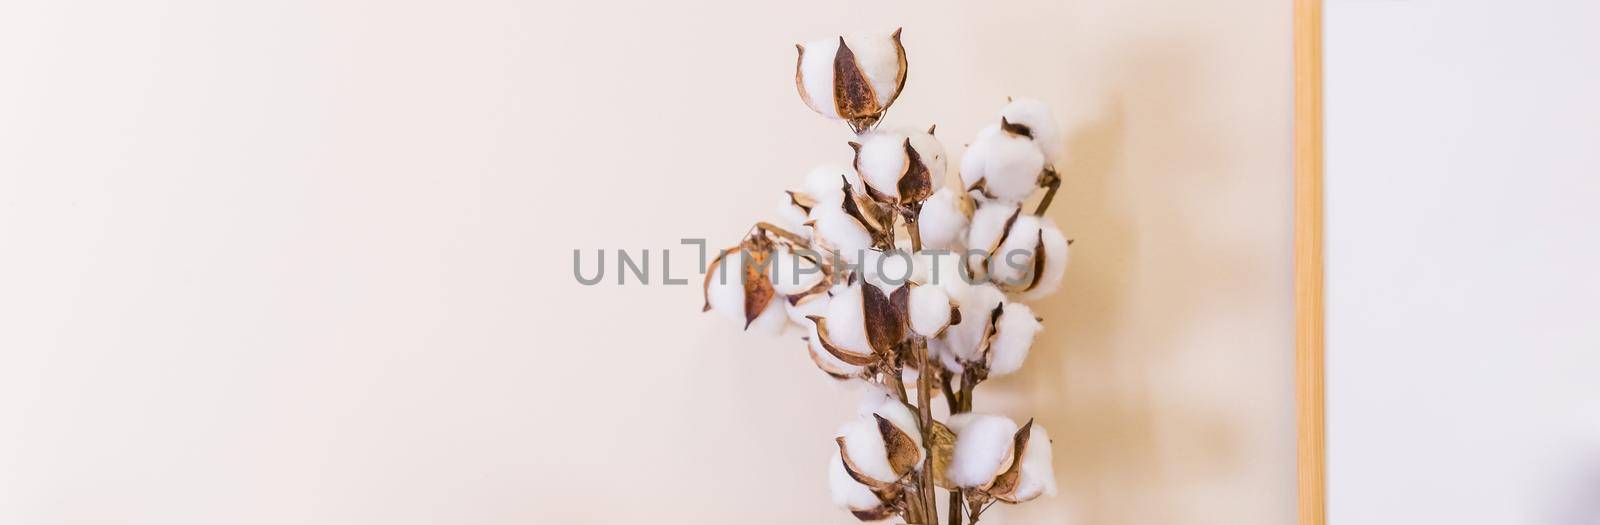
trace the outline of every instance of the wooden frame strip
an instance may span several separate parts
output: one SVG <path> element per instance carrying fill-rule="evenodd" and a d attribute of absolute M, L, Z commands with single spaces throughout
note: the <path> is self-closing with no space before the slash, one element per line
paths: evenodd
<path fill-rule="evenodd" d="M 1325 525 L 1326 463 L 1324 405 L 1323 157 L 1322 58 L 1322 0 L 1295 0 L 1294 9 L 1294 221 L 1296 336 L 1298 519 L 1299 525 Z"/>

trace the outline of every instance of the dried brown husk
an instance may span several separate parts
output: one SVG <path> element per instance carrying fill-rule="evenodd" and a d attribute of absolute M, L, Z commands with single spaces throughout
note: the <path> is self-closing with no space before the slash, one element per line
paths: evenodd
<path fill-rule="evenodd" d="M 935 189 L 931 173 L 919 154 L 912 146 L 908 137 L 903 145 L 907 160 L 905 171 L 898 180 L 897 188 L 901 202 L 918 203 L 923 202 L 933 194 Z"/>
<path fill-rule="evenodd" d="M 817 203 L 816 199 L 808 194 L 791 190 L 785 190 L 790 198 L 791 204 L 799 208 L 803 211 L 809 214 L 811 210 Z"/>
<path fill-rule="evenodd" d="M 888 490 L 894 487 L 898 480 L 890 481 L 881 481 L 861 473 L 859 469 L 851 458 L 844 437 L 840 436 L 835 438 L 845 470 L 850 477 L 859 483 L 866 486 L 871 489 L 876 493 L 881 490 Z"/>
<path fill-rule="evenodd" d="M 1046 254 L 1042 237 L 1043 233 L 1043 227 L 1038 231 L 1038 238 L 1033 252 L 1034 258 L 1032 272 L 1030 282 L 1021 290 L 1024 292 L 1030 291 L 1037 287 L 1045 270 L 1046 264 Z"/>
<path fill-rule="evenodd" d="M 834 62 L 834 98 L 835 108 L 839 116 L 850 122 L 853 129 L 861 130 L 871 126 L 880 118 L 884 108 L 879 106 L 876 93 L 870 82 L 857 61 L 855 56 L 841 35 L 838 40 L 838 46 Z"/>
<path fill-rule="evenodd" d="M 862 522 L 872 522 L 885 520 L 895 515 L 899 511 L 887 505 L 881 505 L 872 509 L 862 510 L 851 510 L 852 515 Z"/>
<path fill-rule="evenodd" d="M 874 245 L 880 248 L 892 247 L 892 240 L 893 216 L 887 207 L 880 206 L 869 197 L 863 197 L 855 193 L 854 189 L 847 179 L 841 178 L 844 182 L 842 189 L 844 193 L 844 198 L 841 203 L 843 211 L 852 218 L 867 231 Z"/>
<path fill-rule="evenodd" d="M 751 235 L 741 245 L 741 249 L 744 253 L 742 269 L 744 291 L 746 328 L 764 311 L 776 294 L 775 289 L 766 272 L 770 265 L 774 249 L 773 241 L 761 235 Z"/>
<path fill-rule="evenodd" d="M 828 336 L 828 331 L 825 317 L 813 315 L 806 317 L 816 325 L 818 341 L 824 349 L 831 355 L 846 363 L 857 366 L 867 366 L 877 363 L 881 358 L 875 354 L 860 354 L 838 346 L 832 343 Z"/>
<path fill-rule="evenodd" d="M 921 448 L 910 435 L 880 415 L 873 413 L 878 429 L 885 445 L 885 449 L 891 469 L 899 476 L 903 477 L 911 471 L 921 460 Z"/>
<path fill-rule="evenodd" d="M 856 377 L 850 371 L 836 367 L 830 363 L 820 358 L 818 354 L 810 350 L 810 337 L 805 337 L 801 339 L 806 341 L 808 346 L 806 352 L 816 366 L 826 374 L 835 379 L 843 381 Z"/>
<path fill-rule="evenodd" d="M 893 352 L 896 345 L 905 339 L 908 320 L 906 309 L 909 288 L 903 285 L 892 292 L 894 298 L 885 295 L 881 289 L 869 283 L 862 283 L 862 292 L 864 315 L 868 340 L 876 353 L 883 355 Z"/>
<path fill-rule="evenodd" d="M 1031 129 L 1028 126 L 1009 122 L 1005 117 L 1001 117 L 1001 126 L 1002 130 L 1010 134 L 1025 137 L 1031 139 L 1033 138 Z"/>
<path fill-rule="evenodd" d="M 1019 484 L 1022 459 L 1031 437 L 1031 427 L 1034 421 L 1031 419 L 1018 430 L 1013 439 L 1013 451 L 1011 464 L 1005 471 L 999 474 L 987 490 L 991 496 L 1010 503 L 1020 503 L 1021 501 L 1013 498 L 1015 491 Z"/>

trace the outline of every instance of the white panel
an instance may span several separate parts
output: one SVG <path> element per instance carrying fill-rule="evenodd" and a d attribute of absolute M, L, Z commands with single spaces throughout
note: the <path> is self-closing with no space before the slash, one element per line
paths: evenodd
<path fill-rule="evenodd" d="M 1333 1 L 1326 6 L 1326 59 L 1329 519 L 1335 525 L 1394 523 L 1511 524 L 1600 524 L 1600 276 L 1600 31 L 1600 3 L 1574 2 Z"/>

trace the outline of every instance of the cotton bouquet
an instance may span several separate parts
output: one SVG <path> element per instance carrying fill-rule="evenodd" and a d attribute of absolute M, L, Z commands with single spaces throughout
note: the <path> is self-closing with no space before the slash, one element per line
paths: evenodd
<path fill-rule="evenodd" d="M 1022 366 L 1043 324 L 1024 301 L 1043 297 L 1059 289 L 1068 259 L 1069 242 L 1045 212 L 1061 182 L 1053 166 L 1062 156 L 1062 135 L 1050 109 L 1038 100 L 1010 99 L 993 123 L 976 134 L 954 174 L 934 129 L 879 129 L 878 123 L 906 84 L 907 59 L 898 29 L 892 33 L 844 37 L 800 44 L 795 81 L 801 98 L 816 114 L 845 122 L 856 135 L 850 165 L 822 165 L 806 174 L 803 185 L 780 197 L 775 221 L 757 223 L 737 246 L 722 251 L 705 273 L 705 310 L 722 314 L 751 331 L 771 334 L 800 333 L 814 365 L 836 381 L 869 384 L 858 414 L 839 428 L 827 470 L 833 501 L 865 522 L 899 517 L 909 524 L 938 524 L 937 490 L 948 491 L 948 524 L 975 523 L 994 502 L 1019 503 L 1056 492 L 1049 435 L 1031 419 L 1021 425 L 1003 415 L 972 413 L 974 388 L 985 379 L 1015 372 Z M 937 419 L 930 403 L 935 394 L 945 398 L 947 417 Z M 1048 188 L 1032 213 L 1024 212 L 1024 202 L 1041 188 Z"/>

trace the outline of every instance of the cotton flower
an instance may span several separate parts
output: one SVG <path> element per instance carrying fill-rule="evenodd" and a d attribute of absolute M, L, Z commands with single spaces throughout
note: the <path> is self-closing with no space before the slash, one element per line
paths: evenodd
<path fill-rule="evenodd" d="M 909 316 L 912 329 L 919 334 L 928 337 L 933 337 L 941 333 L 954 321 L 960 321 L 952 315 L 956 310 L 955 305 L 943 287 L 931 285 L 916 286 L 910 291 L 909 304 Z"/>
<path fill-rule="evenodd" d="M 886 488 L 910 473 L 922 459 L 921 441 L 916 416 L 903 404 L 891 397 L 869 405 L 864 405 L 860 415 L 840 428 L 835 439 L 847 472 L 852 478 L 873 488 Z"/>
<path fill-rule="evenodd" d="M 1003 233 L 999 245 L 991 251 L 988 261 L 988 278 L 1006 291 L 1020 291 L 1029 287 L 1036 279 L 1035 261 L 1047 261 L 1048 257 L 1042 260 L 1038 259 L 1037 254 L 1042 243 L 1041 222 L 1038 217 L 1030 215 L 1018 215 Z"/>
<path fill-rule="evenodd" d="M 1031 500 L 1041 495 L 1054 496 L 1058 492 L 1053 469 L 1052 441 L 1044 428 L 1040 425 L 1034 423 L 1029 425 L 1030 431 L 1016 471 L 1017 477 L 1012 490 L 995 495 L 999 498 L 1010 503 L 1019 503 Z"/>
<path fill-rule="evenodd" d="M 1042 325 L 1029 307 L 1025 304 L 1012 302 L 1003 305 L 1001 314 L 995 322 L 995 333 L 991 342 L 988 370 L 990 377 L 1009 374 L 1020 369 L 1038 332 L 1042 331 Z"/>
<path fill-rule="evenodd" d="M 957 436 L 947 476 L 956 486 L 964 488 L 987 488 L 998 476 L 1009 468 L 1012 461 L 1014 435 L 1018 429 L 1017 425 L 1006 417 L 986 414 L 966 413 L 950 417 L 949 427 Z"/>
<path fill-rule="evenodd" d="M 1060 288 L 1070 257 L 1069 242 L 1052 220 L 1043 220 L 1040 232 L 1039 245 L 1035 250 L 1044 257 L 1042 262 L 1034 260 L 1035 276 L 1030 284 L 1019 293 L 1018 297 L 1023 300 L 1035 300 L 1052 294 Z"/>
<path fill-rule="evenodd" d="M 1013 134 L 1027 137 L 1037 144 L 1044 154 L 1047 163 L 1054 164 L 1060 161 L 1064 148 L 1063 139 L 1057 119 L 1049 106 L 1040 100 L 1028 98 L 1017 98 L 1012 100 L 1001 110 L 1002 126 L 1011 130 Z"/>
<path fill-rule="evenodd" d="M 798 53 L 795 80 L 800 96 L 812 110 L 825 117 L 846 120 L 857 132 L 874 125 L 897 97 L 905 83 L 907 66 L 904 49 L 900 41 L 900 30 L 896 29 L 892 34 L 864 35 L 820 40 L 797 45 Z"/>
<path fill-rule="evenodd" d="M 924 202 L 918 216 L 919 228 L 924 248 L 935 250 L 960 250 L 964 243 L 964 236 L 970 221 L 967 213 L 964 209 L 966 198 L 964 194 L 944 187 L 936 192 Z"/>
<path fill-rule="evenodd" d="M 964 189 L 978 191 L 989 198 L 1015 203 L 1022 202 L 1039 184 L 1039 179 L 1046 165 L 1045 155 L 1039 146 L 1026 136 L 1017 135 L 1002 128 L 999 123 L 981 130 L 976 139 L 968 148 L 961 162 L 961 178 Z"/>
<path fill-rule="evenodd" d="M 751 279 L 745 270 L 747 263 L 752 268 L 759 268 L 760 263 L 749 255 L 760 251 L 747 247 L 741 247 L 713 260 L 705 278 L 704 289 L 706 303 L 704 310 L 713 311 L 730 319 L 744 324 L 746 330 L 769 335 L 777 335 L 787 327 L 787 318 L 784 311 L 784 301 L 777 296 L 766 276 L 758 273 Z"/>
<path fill-rule="evenodd" d="M 780 246 L 775 249 L 771 258 L 770 280 L 776 293 L 788 297 L 820 293 L 826 290 L 824 267 L 819 260 L 820 254 L 803 250 L 793 251 L 786 247 Z"/>
<path fill-rule="evenodd" d="M 877 201 L 888 204 L 916 203 L 927 199 L 942 179 L 946 170 L 943 146 L 929 132 L 907 132 L 873 131 L 860 135 L 860 141 L 850 143 L 855 152 L 854 166 L 867 187 L 867 194 Z"/>

